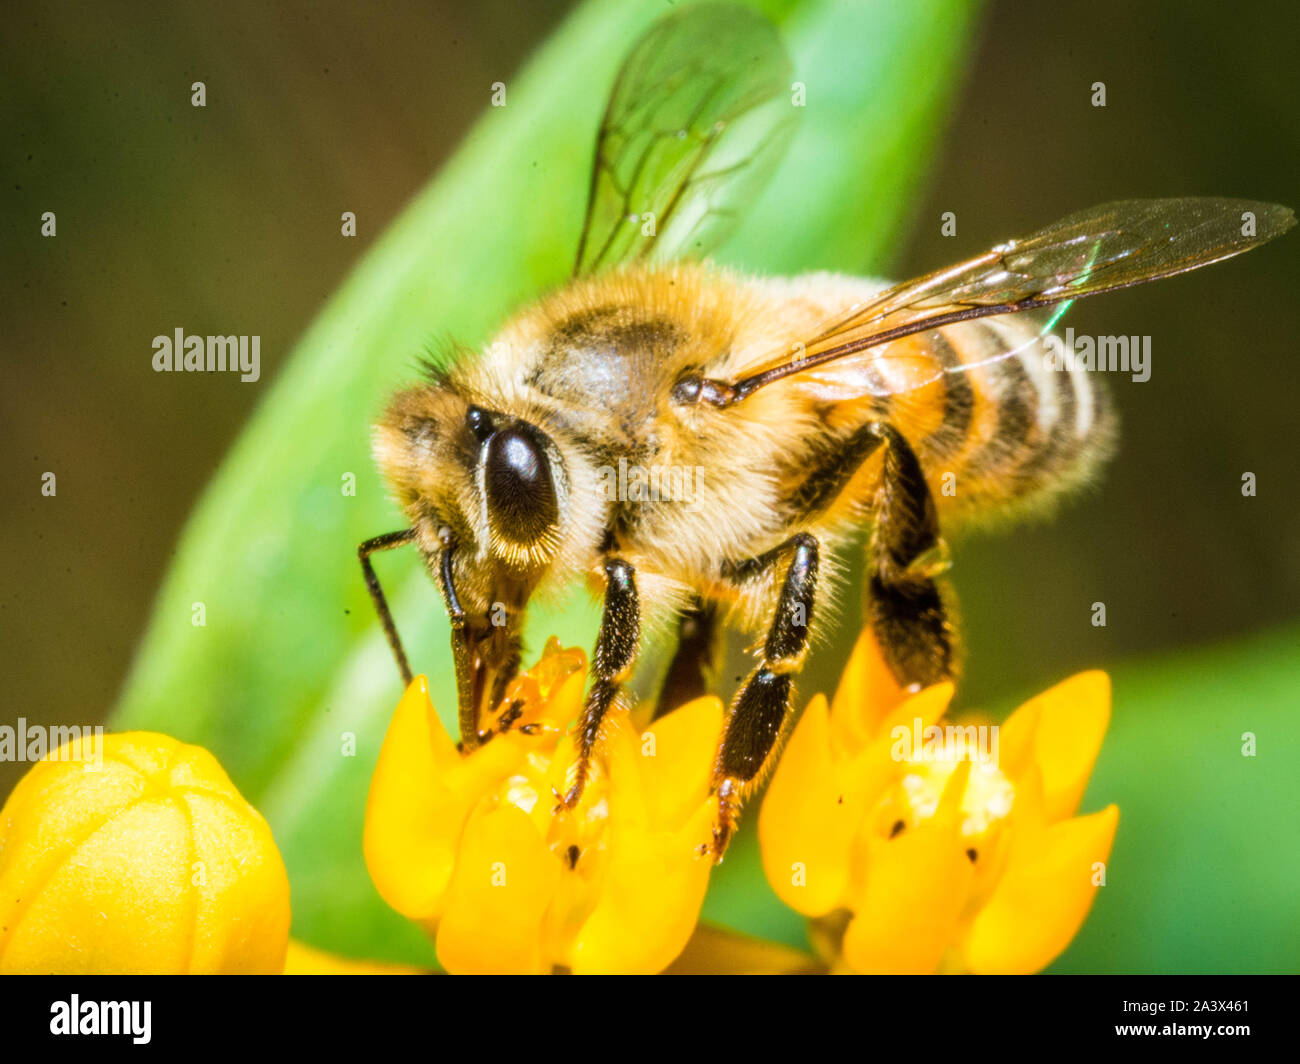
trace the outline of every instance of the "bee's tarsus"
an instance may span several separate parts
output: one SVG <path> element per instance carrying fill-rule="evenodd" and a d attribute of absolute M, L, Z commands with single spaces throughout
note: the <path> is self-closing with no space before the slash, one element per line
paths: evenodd
<path fill-rule="evenodd" d="M 633 566 L 624 559 L 612 557 L 605 560 L 606 589 L 601 623 L 592 657 L 595 679 L 587 696 L 577 729 L 577 759 L 571 770 L 572 781 L 564 803 L 572 809 L 580 800 L 590 772 L 590 764 L 605 715 L 618 697 L 621 681 L 631 669 L 635 661 L 640 639 L 640 605 Z"/>
<path fill-rule="evenodd" d="M 738 821 L 743 795 L 758 785 L 771 767 L 772 755 L 785 726 L 792 696 L 792 674 L 800 670 L 809 642 L 820 557 L 820 545 L 814 536 L 803 531 L 753 563 L 760 568 L 773 568 L 785 560 L 784 579 L 779 583 L 772 621 L 762 648 L 761 660 L 732 699 L 714 765 L 714 788 L 719 804 L 714 836 L 715 858 L 720 861 Z M 736 570 L 751 573 L 752 567 L 741 565 Z"/>

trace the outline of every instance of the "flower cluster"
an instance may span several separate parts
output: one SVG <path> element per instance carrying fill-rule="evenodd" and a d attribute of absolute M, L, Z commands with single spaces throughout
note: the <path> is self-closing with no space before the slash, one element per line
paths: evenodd
<path fill-rule="evenodd" d="M 586 679 L 585 657 L 551 640 L 537 666 L 517 679 L 489 727 L 493 738 L 466 754 L 459 751 L 434 712 L 423 676 L 412 682 L 399 705 L 383 743 L 368 802 L 364 848 L 372 878 L 387 903 L 434 934 L 439 962 L 450 972 L 659 972 L 680 953 L 695 927 L 712 866 L 702 847 L 710 838 L 716 804 L 709 794 L 710 769 L 723 715 L 720 701 L 710 696 L 691 702 L 638 731 L 623 707 L 607 716 L 598 763 L 577 807 L 557 808 L 575 748 L 567 727 L 578 715 Z"/>
<path fill-rule="evenodd" d="M 575 754 L 573 733 L 587 679 L 586 656 L 551 639 L 537 664 L 514 681 L 486 729 L 491 740 L 465 752 L 442 727 L 421 676 L 407 688 L 387 731 L 371 784 L 362 848 L 372 879 L 388 904 L 429 931 L 442 966 L 450 972 L 854 971 L 887 973 L 1039 971 L 1077 934 L 1103 878 L 1119 815 L 1114 805 L 1092 815 L 1075 815 L 1109 721 L 1109 682 L 1102 672 L 1082 673 L 1028 701 L 997 728 L 947 722 L 951 684 L 906 692 L 895 685 L 870 634 L 863 633 L 832 702 L 818 695 L 805 709 L 782 755 L 757 820 L 766 877 L 781 901 L 807 917 L 815 956 L 697 924 L 713 865 L 709 845 L 718 808 L 709 787 L 724 710 L 717 697 L 696 699 L 642 728 L 625 706 L 610 711 L 582 801 L 569 810 L 560 801 Z M 83 760 L 76 740 L 33 767 L 0 810 L 0 972 L 237 972 L 406 973 L 410 967 L 335 957 L 289 939 L 289 884 L 268 825 L 238 792 L 211 754 L 162 735 L 141 732 L 110 736 Z"/>
<path fill-rule="evenodd" d="M 768 882 L 784 903 L 810 918 L 814 945 L 831 969 L 876 973 L 1028 973 L 1043 969 L 1076 935 L 1103 880 L 1119 812 L 1113 805 L 1093 815 L 1075 816 L 1109 719 L 1109 680 L 1100 672 L 1080 673 L 1023 704 L 995 731 L 993 743 L 979 742 L 976 727 L 939 727 L 953 693 L 948 683 L 910 694 L 896 687 L 869 632 L 863 633 L 832 703 L 819 696 L 807 706 L 779 763 L 759 815 L 759 834 Z"/>

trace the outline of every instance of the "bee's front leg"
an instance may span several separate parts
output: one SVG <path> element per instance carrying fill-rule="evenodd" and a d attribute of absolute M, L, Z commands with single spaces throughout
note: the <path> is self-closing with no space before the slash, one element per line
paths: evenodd
<path fill-rule="evenodd" d="M 740 688 L 729 707 L 723 736 L 715 760 L 713 784 L 719 803 L 718 818 L 714 829 L 713 854 L 720 860 L 734 831 L 744 797 L 762 781 L 787 718 L 792 696 L 792 676 L 800 670 L 807 653 L 821 547 L 814 536 L 801 532 L 764 557 L 746 565 L 759 571 L 788 557 L 784 579 L 779 589 L 774 616 L 764 643 L 762 660 Z"/>
<path fill-rule="evenodd" d="M 412 542 L 416 536 L 416 529 L 404 529 L 367 540 L 358 546 L 358 555 L 366 584 L 379 617 L 396 663 L 404 686 L 409 686 L 413 678 L 412 672 L 383 591 L 370 560 L 371 553 L 392 549 Z"/>
<path fill-rule="evenodd" d="M 631 670 L 638 650 L 640 630 L 640 606 L 633 567 L 623 559 L 611 558 L 605 561 L 606 586 L 602 618 L 593 655 L 594 682 L 588 694 L 579 723 L 577 738 L 578 756 L 568 775 L 563 803 L 566 808 L 574 808 L 580 799 L 590 774 L 590 764 L 604 717 L 618 695 L 621 682 Z"/>

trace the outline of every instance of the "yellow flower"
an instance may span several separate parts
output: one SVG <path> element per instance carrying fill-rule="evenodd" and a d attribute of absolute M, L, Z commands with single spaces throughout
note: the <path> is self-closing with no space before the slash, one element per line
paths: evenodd
<path fill-rule="evenodd" d="M 1081 926 L 1101 882 L 1119 816 L 1114 804 L 1095 814 L 1074 817 L 1109 722 L 1110 680 L 1101 672 L 1084 672 L 1029 700 L 997 730 L 939 726 L 952 695 L 951 683 L 910 694 L 895 686 L 869 632 L 861 637 L 831 706 L 820 695 L 807 706 L 778 765 L 759 816 L 759 836 L 767 879 L 783 902 L 810 918 L 814 945 L 832 969 L 877 973 L 1027 973 L 1041 970 L 1063 951 Z"/>
<path fill-rule="evenodd" d="M 387 732 L 371 785 L 363 848 L 372 879 L 388 904 L 435 935 L 438 959 L 449 972 L 659 972 L 681 952 L 695 927 L 709 878 L 712 859 L 701 850 L 710 839 L 717 802 L 709 797 L 710 768 L 722 720 L 722 703 L 711 696 L 686 704 L 639 733 L 624 708 L 608 715 L 597 761 L 580 803 L 571 811 L 556 811 L 575 746 L 566 729 L 579 712 L 587 673 L 581 650 L 562 650 L 552 638 L 537 666 L 516 680 L 491 723 L 492 740 L 463 755 L 443 728 L 430 702 L 426 678 L 417 676 L 405 693 Z"/>
<path fill-rule="evenodd" d="M 156 733 L 133 732 L 96 738 L 74 739 L 31 768 L 0 811 L 0 973 L 275 973 L 283 970 L 289 927 L 289 887 L 285 869 L 266 822 L 241 796 L 209 752 Z"/>

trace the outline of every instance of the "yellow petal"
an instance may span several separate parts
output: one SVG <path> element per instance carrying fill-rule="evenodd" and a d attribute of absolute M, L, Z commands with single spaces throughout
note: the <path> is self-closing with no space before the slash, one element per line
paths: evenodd
<path fill-rule="evenodd" d="M 1095 670 L 1078 674 L 1031 699 L 1015 711 L 999 729 L 999 754 L 1005 770 L 1014 777 L 1023 771 L 1027 757 L 1034 759 L 1042 773 L 1045 814 L 1049 822 L 1071 817 L 1078 808 L 1101 746 L 1109 721 L 1111 696 L 1109 677 L 1103 672 Z"/>
<path fill-rule="evenodd" d="M 557 639 L 553 636 L 547 645 L 547 653 L 537 667 L 541 671 L 549 668 L 549 674 L 543 674 L 542 688 L 546 701 L 540 716 L 561 730 L 575 719 L 581 706 L 587 678 L 584 653 L 576 647 L 561 651 Z"/>
<path fill-rule="evenodd" d="M 684 704 L 653 723 L 640 737 L 638 750 L 651 806 L 652 823 L 663 827 L 680 825 L 697 810 L 709 793 L 714 759 L 722 729 L 723 704 L 716 696 L 705 696 Z"/>
<path fill-rule="evenodd" d="M 959 833 L 962 821 L 962 803 L 969 784 L 972 762 L 969 758 L 958 761 L 945 783 L 935 812 L 930 823 L 936 827 L 941 827 L 952 833 L 954 837 Z"/>
<path fill-rule="evenodd" d="M 444 773 L 457 756 L 453 743 L 432 711 L 426 676 L 417 676 L 406 689 L 386 733 L 368 795 L 363 844 L 366 865 L 379 893 L 394 909 L 413 919 L 430 919 L 439 911 L 451 872 L 461 823 L 468 811 L 469 795 L 458 804 L 443 782 Z"/>
<path fill-rule="evenodd" d="M 927 974 L 936 971 L 952 938 L 970 888 L 973 869 L 955 830 L 928 822 L 890 839 L 873 839 L 864 891 L 853 903 L 854 916 L 844 936 L 843 956 L 852 969 L 863 974 Z"/>
<path fill-rule="evenodd" d="M 610 808 L 616 810 L 620 822 L 649 825 L 657 808 L 646 777 L 650 774 L 646 764 L 657 757 L 657 741 L 648 743 L 636 730 L 627 711 L 617 708 L 607 716 L 602 729 L 601 742 Z M 573 753 L 565 751 L 554 760 L 556 767 L 570 767 L 576 757 L 576 747 Z M 595 799 L 594 793 L 584 793 L 584 805 Z M 656 751 L 652 757 L 642 751 Z M 701 794 L 695 804 L 704 798 Z"/>
<path fill-rule="evenodd" d="M 1095 896 L 1100 870 L 1109 855 L 1118 820 L 1118 808 L 1113 805 L 1098 813 L 1049 825 L 1030 846 L 1014 837 L 1007 868 L 985 907 L 977 914 L 964 947 L 967 967 L 975 973 L 1033 973 L 1047 966 L 1065 949 L 1083 923 Z"/>
<path fill-rule="evenodd" d="M 837 750 L 855 751 L 874 737 L 882 720 L 908 695 L 897 683 L 885 663 L 870 627 L 863 630 L 855 645 L 832 702 L 833 739 Z"/>
<path fill-rule="evenodd" d="M 699 850 L 710 840 L 715 808 L 713 802 L 702 802 L 683 827 L 673 832 L 649 831 L 622 822 L 615 813 L 608 828 L 607 864 L 596 907 L 577 936 L 569 959 L 574 974 L 658 974 L 681 953 L 696 926 L 712 867 L 712 856 Z"/>
<path fill-rule="evenodd" d="M 560 864 L 544 842 L 528 815 L 512 804 L 493 809 L 474 813 L 466 824 L 448 892 L 446 908 L 437 930 L 437 955 L 445 970 L 455 974 L 541 974 L 552 967 L 542 948 L 542 923 L 560 877 Z"/>
<path fill-rule="evenodd" d="M 363 846 L 367 867 L 377 890 L 389 905 L 410 919 L 435 921 L 441 911 L 463 825 L 473 805 L 510 773 L 523 755 L 516 736 L 502 736 L 475 751 L 470 757 L 462 757 L 440 722 L 429 699 L 427 679 L 420 675 L 407 687 L 385 735 L 368 796 Z"/>
<path fill-rule="evenodd" d="M 280 936 L 288 936 L 289 922 L 287 875 L 266 823 L 245 801 L 232 799 L 233 785 L 228 792 L 209 790 L 186 790 L 180 802 L 188 817 L 192 844 L 189 856 L 190 882 L 194 899 L 190 957 L 190 972 L 259 972 L 280 970 L 283 955 L 279 947 Z"/>
<path fill-rule="evenodd" d="M 924 730 L 928 727 L 937 724 L 946 712 L 954 694 L 954 685 L 950 682 L 943 682 L 924 689 L 907 697 L 885 714 L 877 731 L 874 742 L 890 752 L 890 758 L 895 762 L 915 760 L 915 745 L 924 745 Z"/>
<path fill-rule="evenodd" d="M 821 916 L 841 903 L 849 877 L 850 842 L 862 816 L 860 804 L 844 801 L 831 758 L 831 725 L 825 698 L 819 694 L 811 701 L 800 718 L 779 761 L 759 813 L 758 831 L 765 874 L 774 892 L 786 905 L 807 916 Z"/>
<path fill-rule="evenodd" d="M 0 816 L 0 972 L 89 973 L 272 973 L 282 971 L 288 936 L 290 887 L 267 823 L 241 796 L 210 753 L 159 734 L 139 732 L 104 737 L 101 763 L 52 759 L 37 765 L 14 791 Z"/>

